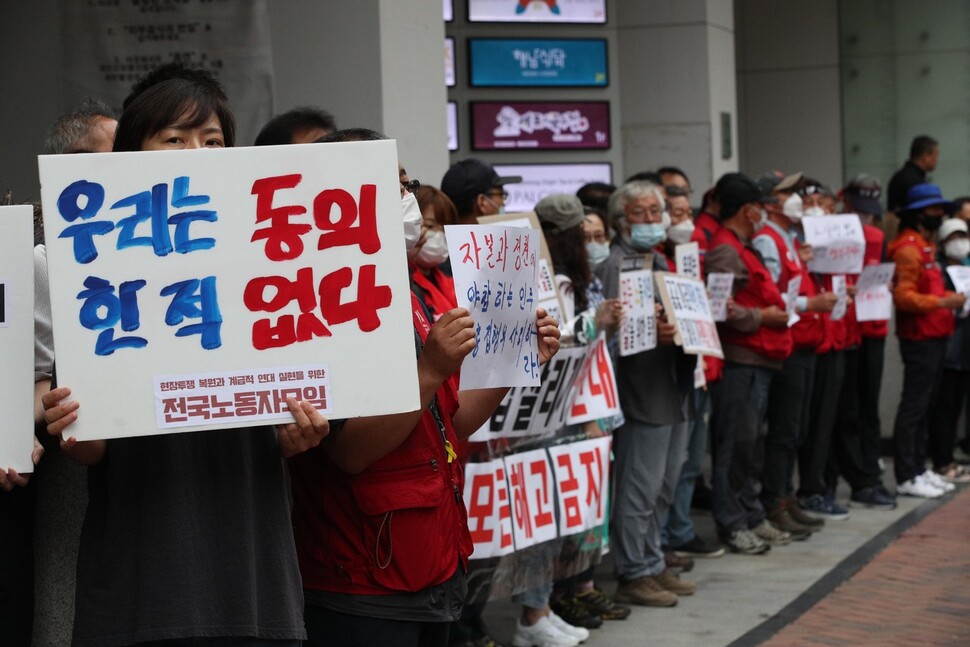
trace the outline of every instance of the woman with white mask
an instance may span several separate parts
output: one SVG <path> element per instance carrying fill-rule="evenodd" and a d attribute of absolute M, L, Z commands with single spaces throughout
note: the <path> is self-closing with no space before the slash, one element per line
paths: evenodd
<path fill-rule="evenodd" d="M 448 250 L 444 229 L 445 225 L 456 224 L 458 219 L 456 207 L 447 195 L 435 187 L 428 185 L 421 185 L 417 190 L 417 202 L 422 218 L 420 236 L 414 248 L 409 252 L 408 257 L 412 272 L 412 283 L 416 292 L 435 319 L 445 312 L 457 307 L 453 281 L 448 260 Z"/>

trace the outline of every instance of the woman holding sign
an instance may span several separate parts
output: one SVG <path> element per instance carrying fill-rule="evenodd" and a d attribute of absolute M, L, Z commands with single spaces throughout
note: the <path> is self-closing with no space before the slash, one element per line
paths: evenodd
<path fill-rule="evenodd" d="M 233 639 L 233 645 L 299 645 L 304 636 L 301 586 L 289 514 L 288 495 L 282 460 L 317 445 L 330 429 L 327 421 L 307 402 L 287 401 L 295 424 L 82 442 L 68 435 L 82 408 L 78 401 L 68 401 L 71 389 L 61 386 L 42 397 L 49 434 L 62 437 L 61 448 L 89 468 L 89 502 L 82 532 L 77 572 L 76 614 L 73 637 L 74 645 L 128 645 L 158 641 L 199 644 Z M 151 86 L 130 103 L 119 121 L 114 151 L 143 151 L 225 147 L 234 145 L 235 122 L 222 89 L 215 81 L 195 75 L 191 80 L 173 79 Z"/>

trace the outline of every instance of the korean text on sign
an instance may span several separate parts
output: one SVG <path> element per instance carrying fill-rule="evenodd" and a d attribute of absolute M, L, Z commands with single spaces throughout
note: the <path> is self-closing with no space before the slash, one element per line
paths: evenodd
<path fill-rule="evenodd" d="M 343 417 L 412 410 L 418 397 L 394 142 L 382 141 L 293 149 L 231 149 L 41 157 L 40 165 L 45 215 L 59 381 L 70 386 L 86 411 L 76 425 L 79 440 L 162 433 L 177 424 L 179 431 L 238 426 L 252 409 L 241 395 L 223 392 L 197 393 L 168 394 L 166 402 L 156 396 L 158 382 L 186 382 L 177 376 L 263 374 L 279 366 L 305 366 L 309 354 L 327 368 L 336 397 L 323 397 L 316 382 L 302 386 L 299 399 L 326 401 L 332 415 Z M 285 406 L 256 404 L 264 422 L 292 419 Z M 361 371 L 359 366 L 382 366 L 384 371 Z"/>
<path fill-rule="evenodd" d="M 657 273 L 658 280 L 662 282 L 662 294 L 667 316 L 677 328 L 675 341 L 681 345 L 686 354 L 703 354 L 724 358 L 716 326 L 710 311 L 705 286 L 700 281 L 668 273 Z"/>
<path fill-rule="evenodd" d="M 890 287 L 895 270 L 894 262 L 865 266 L 856 283 L 857 292 L 854 301 L 856 308 L 856 319 L 861 322 L 887 320 L 891 319 L 893 302 Z"/>
<path fill-rule="evenodd" d="M 528 228 L 487 225 L 457 225 L 445 227 L 458 304 L 468 309 L 474 322 L 476 347 L 464 360 L 461 373 L 461 389 L 470 389 L 503 386 L 535 386 L 539 384 L 540 371 L 536 330 L 536 310 L 539 300 L 539 245 L 537 232 Z"/>
<path fill-rule="evenodd" d="M 619 298 L 623 304 L 625 315 L 620 327 L 620 355 L 625 356 L 653 349 L 657 344 L 656 310 L 654 300 L 654 289 L 652 272 L 645 270 L 635 270 L 620 273 Z"/>
<path fill-rule="evenodd" d="M 862 270 L 865 251 L 865 242 L 862 227 L 858 216 L 854 214 L 814 216 L 801 218 L 807 243 L 812 246 L 813 259 L 808 262 L 808 269 L 812 272 L 830 274 L 859 274 Z"/>

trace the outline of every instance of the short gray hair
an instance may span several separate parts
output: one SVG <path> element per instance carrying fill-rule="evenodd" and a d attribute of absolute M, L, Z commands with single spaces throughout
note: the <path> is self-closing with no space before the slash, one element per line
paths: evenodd
<path fill-rule="evenodd" d="M 100 118 L 114 119 L 114 111 L 100 99 L 88 98 L 70 112 L 58 118 L 51 128 L 45 141 L 44 150 L 45 154 L 60 154 L 78 152 L 78 148 L 81 142 L 89 133 L 91 127 Z"/>
<path fill-rule="evenodd" d="M 631 202 L 642 197 L 654 196 L 660 208 L 664 210 L 665 200 L 662 189 L 654 183 L 646 181 L 630 181 L 618 188 L 611 196 L 608 205 L 608 210 L 611 223 L 614 227 L 618 223 L 626 223 L 625 207 Z"/>

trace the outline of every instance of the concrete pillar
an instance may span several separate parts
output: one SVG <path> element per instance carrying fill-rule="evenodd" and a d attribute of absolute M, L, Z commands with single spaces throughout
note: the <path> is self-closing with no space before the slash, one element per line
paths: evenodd
<path fill-rule="evenodd" d="M 738 160 L 733 10 L 733 3 L 722 0 L 689 0 L 669 1 L 617 0 L 616 20 L 618 49 L 617 74 L 621 87 L 620 108 L 622 123 L 624 168 L 627 175 L 665 165 L 679 166 L 687 172 L 695 189 L 694 203 L 699 203 L 700 193 L 725 172 L 737 170 Z"/>
<path fill-rule="evenodd" d="M 274 65 L 274 109 L 277 114 L 301 105 L 315 105 L 334 113 L 339 127 L 365 127 L 379 130 L 398 141 L 400 161 L 412 176 L 435 184 L 449 166 L 445 128 L 446 92 L 444 81 L 444 27 L 441 4 L 424 0 L 365 0 L 337 5 L 313 0 L 278 0 L 268 4 Z"/>

